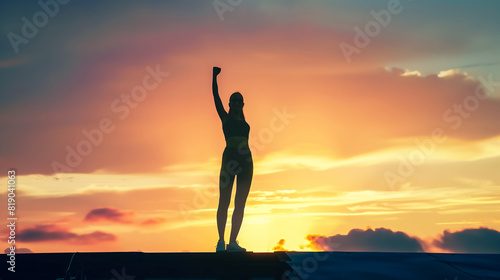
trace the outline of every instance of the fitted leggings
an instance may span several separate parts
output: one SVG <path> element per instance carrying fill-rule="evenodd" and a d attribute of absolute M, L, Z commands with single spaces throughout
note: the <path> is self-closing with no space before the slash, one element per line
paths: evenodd
<path fill-rule="evenodd" d="M 218 226 L 220 238 L 223 238 L 227 217 L 227 212 L 230 202 L 233 184 L 236 176 L 237 184 L 232 221 L 232 225 L 230 241 L 234 241 L 240 229 L 243 217 L 245 204 L 249 193 L 253 175 L 253 162 L 251 153 L 248 148 L 226 147 L 223 153 L 219 184 L 220 194 L 217 215 Z"/>

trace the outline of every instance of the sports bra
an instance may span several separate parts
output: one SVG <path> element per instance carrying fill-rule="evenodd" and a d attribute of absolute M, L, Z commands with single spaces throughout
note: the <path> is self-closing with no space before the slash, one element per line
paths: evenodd
<path fill-rule="evenodd" d="M 249 138 L 249 133 L 250 127 L 248 123 L 243 119 L 238 119 L 231 117 L 227 116 L 229 117 L 223 123 L 223 132 L 226 140 L 230 137 L 236 136 Z"/>

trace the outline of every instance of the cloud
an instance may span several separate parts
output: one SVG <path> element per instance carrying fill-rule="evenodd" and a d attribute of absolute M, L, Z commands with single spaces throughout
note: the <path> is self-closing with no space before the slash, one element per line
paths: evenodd
<path fill-rule="evenodd" d="M 167 220 L 165 218 L 159 217 L 153 217 L 155 218 L 150 218 L 146 220 L 141 223 L 143 225 L 147 225 L 147 226 L 159 224 L 163 223 Z"/>
<path fill-rule="evenodd" d="M 84 221 L 91 222 L 102 221 L 102 220 L 120 223 L 132 223 L 132 218 L 136 213 L 132 211 L 122 211 L 118 209 L 110 207 L 99 208 L 93 209 L 88 213 L 84 219 Z"/>
<path fill-rule="evenodd" d="M 456 253 L 487 253 L 500 254 L 500 232 L 496 230 L 483 227 L 478 228 L 470 228 L 459 231 L 453 232 L 446 230 L 436 239 L 432 243 L 433 245 L 442 249 Z"/>
<path fill-rule="evenodd" d="M 273 247 L 273 251 L 290 251 L 284 248 L 285 240 L 286 239 L 280 239 L 277 244 Z"/>
<path fill-rule="evenodd" d="M 306 238 L 311 242 L 306 247 L 313 249 L 328 250 L 355 251 L 386 252 L 423 252 L 423 247 L 421 241 L 415 237 L 411 237 L 407 234 L 401 231 L 393 232 L 392 230 L 383 228 L 378 228 L 374 230 L 370 229 L 365 230 L 359 229 L 353 229 L 346 235 L 341 235 L 339 234 L 332 236 L 308 235 Z"/>
<path fill-rule="evenodd" d="M 85 244 L 85 245 L 98 243 L 103 242 L 107 242 L 114 241 L 118 238 L 113 234 L 107 233 L 100 231 L 95 231 L 91 233 L 83 234 L 79 234 L 71 232 L 67 229 L 59 228 L 54 225 L 37 225 L 36 227 L 24 229 L 17 233 L 16 237 L 19 241 L 24 242 L 41 242 L 62 241 L 74 244 Z"/>
<path fill-rule="evenodd" d="M 448 71 L 446 76 L 431 75 L 423 76 L 414 75 L 406 76 L 401 74 L 398 68 L 393 71 L 372 71 L 356 75 L 342 75 L 338 77 L 332 77 L 331 93 L 323 98 L 323 103 L 315 105 L 317 112 L 321 112 L 322 119 L 340 120 L 330 127 L 325 126 L 318 130 L 323 136 L 325 146 L 329 146 L 342 157 L 349 157 L 392 146 L 394 140 L 415 137 L 429 137 L 435 129 L 441 129 L 446 137 L 470 141 L 485 139 L 500 135 L 500 101 L 489 97 L 496 90 L 497 81 L 485 85 L 478 80 L 466 74 Z M 316 135 L 309 133 L 308 137 Z"/>
<path fill-rule="evenodd" d="M 27 253 L 33 253 L 33 251 L 28 248 L 16 248 L 15 251 L 16 254 Z M 8 247 L 4 250 L 5 254 L 9 254 L 11 252 L 10 247 Z"/>

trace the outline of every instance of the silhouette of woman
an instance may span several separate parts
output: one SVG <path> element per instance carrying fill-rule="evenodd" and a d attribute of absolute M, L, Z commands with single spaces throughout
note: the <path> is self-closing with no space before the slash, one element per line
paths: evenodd
<path fill-rule="evenodd" d="M 222 158 L 222 163 L 220 171 L 219 184 L 220 193 L 219 202 L 217 213 L 217 224 L 219 236 L 219 240 L 216 247 L 216 252 L 244 252 L 247 250 L 239 245 L 236 240 L 238 234 L 242 223 L 246 201 L 249 193 L 253 174 L 253 165 L 252 156 L 248 144 L 248 140 L 250 127 L 246 121 L 243 112 L 244 103 L 242 94 L 238 92 L 233 93 L 230 97 L 229 102 L 229 112 L 225 111 L 219 95 L 217 81 L 217 76 L 222 70 L 218 67 L 213 67 L 213 75 L 212 88 L 214 100 L 217 112 L 222 122 L 223 133 L 225 137 L 226 145 Z M 229 242 L 226 249 L 224 235 L 233 184 L 237 174 L 237 184 L 234 207 L 232 218 L 232 227 Z"/>

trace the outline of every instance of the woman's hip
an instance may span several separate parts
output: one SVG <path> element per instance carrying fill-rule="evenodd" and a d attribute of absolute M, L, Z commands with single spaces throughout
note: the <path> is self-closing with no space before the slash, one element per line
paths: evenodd
<path fill-rule="evenodd" d="M 235 175 L 239 173 L 243 170 L 253 169 L 253 162 L 252 155 L 249 149 L 241 149 L 230 147 L 226 147 L 223 153 L 221 170 L 228 172 L 233 175 Z"/>
<path fill-rule="evenodd" d="M 225 157 L 227 159 L 241 160 L 245 160 L 249 162 L 253 161 L 252 160 L 252 154 L 249 148 L 247 147 L 242 148 L 240 147 L 226 147 L 223 152 L 223 161 Z"/>

